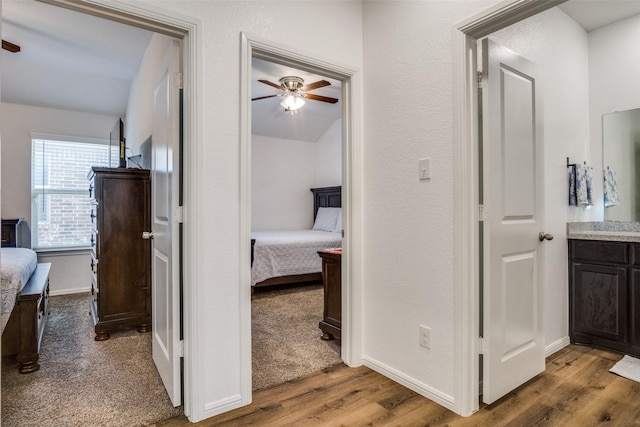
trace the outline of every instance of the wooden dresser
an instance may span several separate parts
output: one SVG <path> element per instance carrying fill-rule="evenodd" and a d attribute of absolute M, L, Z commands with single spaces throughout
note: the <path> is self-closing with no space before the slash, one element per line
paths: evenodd
<path fill-rule="evenodd" d="M 327 340 L 341 337 L 341 316 L 342 312 L 341 299 L 341 250 L 327 249 L 317 252 L 322 259 L 322 273 L 324 289 L 324 302 L 323 319 L 320 321 L 319 326 L 323 333 L 320 339 Z"/>
<path fill-rule="evenodd" d="M 133 327 L 137 327 L 139 333 L 151 331 L 151 241 L 142 239 L 142 233 L 151 229 L 150 178 L 149 170 L 117 168 L 98 168 L 94 167 L 89 174 L 92 208 L 91 215 L 93 230 L 91 242 L 93 251 L 91 263 L 92 275 L 92 293 L 90 307 L 95 327 L 95 340 L 99 341 L 108 339 L 111 331 Z"/>

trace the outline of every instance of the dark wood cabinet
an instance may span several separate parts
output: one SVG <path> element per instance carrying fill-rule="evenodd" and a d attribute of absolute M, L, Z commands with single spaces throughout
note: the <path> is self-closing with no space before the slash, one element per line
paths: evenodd
<path fill-rule="evenodd" d="M 634 355 L 640 356 L 640 275 L 640 243 L 579 240 L 569 240 L 570 282 L 570 337 L 572 343 L 593 345 Z"/>
<path fill-rule="evenodd" d="M 93 227 L 91 242 L 93 251 L 91 260 L 92 278 L 92 295 L 90 305 L 97 341 L 109 339 L 111 331 L 134 327 L 140 332 L 151 331 L 151 242 L 142 238 L 142 232 L 151 231 L 150 179 L 149 170 L 117 168 L 97 168 L 93 167 L 89 175 L 92 204 L 91 218 Z"/>
<path fill-rule="evenodd" d="M 320 339 L 327 340 L 341 337 L 341 316 L 342 312 L 341 299 L 341 251 L 328 249 L 317 253 L 322 259 L 322 274 L 324 289 L 324 302 L 323 319 L 320 321 L 319 326 L 323 333 Z"/>

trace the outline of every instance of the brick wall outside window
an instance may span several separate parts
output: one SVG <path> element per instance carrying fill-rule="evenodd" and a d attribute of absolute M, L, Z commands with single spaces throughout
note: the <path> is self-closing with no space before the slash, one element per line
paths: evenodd
<path fill-rule="evenodd" d="M 32 247 L 37 248 L 57 248 L 86 247 L 90 245 L 91 232 L 89 186 L 87 176 L 92 166 L 109 166 L 109 144 L 102 144 L 34 139 L 32 143 Z M 117 147 L 113 147 L 112 155 L 116 159 L 118 154 Z"/>

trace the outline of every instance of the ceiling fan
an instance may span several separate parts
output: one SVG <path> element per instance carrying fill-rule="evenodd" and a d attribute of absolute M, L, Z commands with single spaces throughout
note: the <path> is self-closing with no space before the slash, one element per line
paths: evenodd
<path fill-rule="evenodd" d="M 309 91 L 331 85 L 331 83 L 325 80 L 321 80 L 304 86 L 304 79 L 294 76 L 287 76 L 280 79 L 278 84 L 265 80 L 257 80 L 260 82 L 278 89 L 281 93 L 254 98 L 253 97 L 252 101 L 276 97 L 285 97 L 280 105 L 288 112 L 292 114 L 296 114 L 298 109 L 304 105 L 306 99 L 335 104 L 339 99 L 308 93 Z"/>
<path fill-rule="evenodd" d="M 19 45 L 14 44 L 3 39 L 2 42 L 2 49 L 4 49 L 10 52 L 15 53 L 20 52 L 21 49 Z"/>

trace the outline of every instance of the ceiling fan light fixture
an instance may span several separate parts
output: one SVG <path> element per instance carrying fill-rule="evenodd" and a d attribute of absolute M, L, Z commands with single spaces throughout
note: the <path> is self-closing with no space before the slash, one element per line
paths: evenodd
<path fill-rule="evenodd" d="M 297 93 L 288 93 L 280 104 L 286 111 L 295 111 L 302 107 L 305 103 L 305 101 L 301 95 Z"/>

